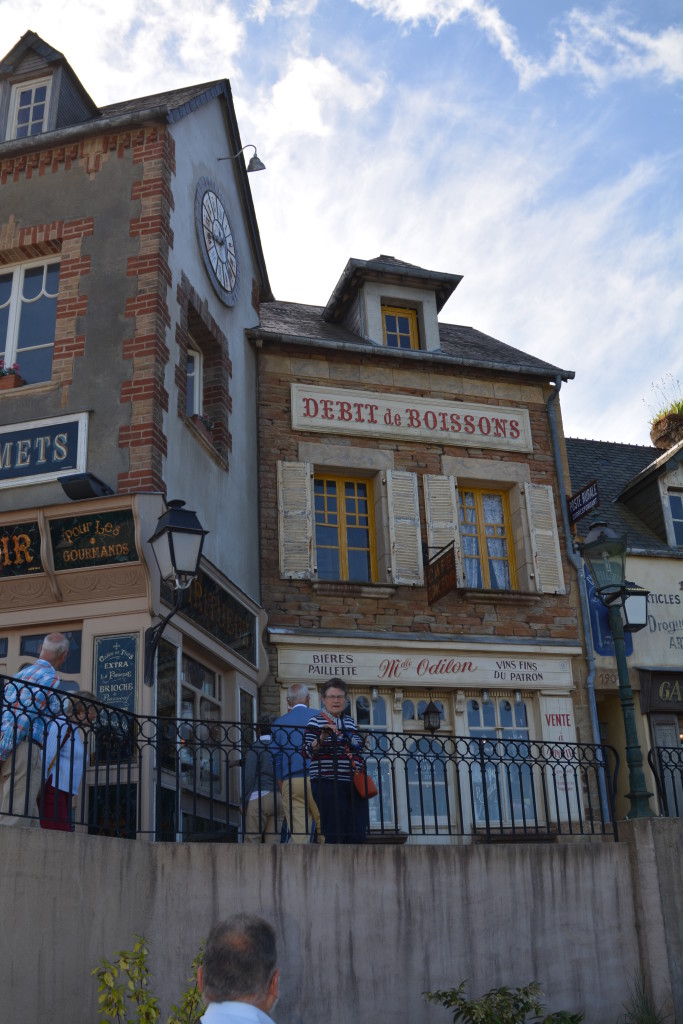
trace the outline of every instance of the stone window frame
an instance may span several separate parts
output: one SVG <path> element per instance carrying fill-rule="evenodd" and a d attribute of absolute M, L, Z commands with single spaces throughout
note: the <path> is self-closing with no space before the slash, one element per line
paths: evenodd
<path fill-rule="evenodd" d="M 176 328 L 176 339 L 178 346 L 178 361 L 175 372 L 178 415 L 207 447 L 227 471 L 229 463 L 229 455 L 232 449 L 232 437 L 228 427 L 232 408 L 232 401 L 229 389 L 232 370 L 227 337 L 210 314 L 207 299 L 203 299 L 183 273 L 177 291 L 179 318 Z M 192 348 L 201 354 L 202 393 L 201 412 L 187 417 L 187 355 Z M 209 421 L 210 429 L 205 425 Z"/>

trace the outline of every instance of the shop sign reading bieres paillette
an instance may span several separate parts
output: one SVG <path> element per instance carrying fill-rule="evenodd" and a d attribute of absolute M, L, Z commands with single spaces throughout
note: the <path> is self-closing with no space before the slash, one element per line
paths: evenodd
<path fill-rule="evenodd" d="M 291 412 L 293 429 L 326 433 L 401 439 L 456 445 L 469 445 L 515 451 L 529 452 L 533 450 L 528 411 L 523 408 L 494 405 L 485 405 L 364 391 L 291 384 Z"/>

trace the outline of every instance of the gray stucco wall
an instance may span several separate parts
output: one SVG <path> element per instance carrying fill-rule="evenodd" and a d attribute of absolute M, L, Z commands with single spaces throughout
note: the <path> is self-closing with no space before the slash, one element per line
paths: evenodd
<path fill-rule="evenodd" d="M 628 986 L 639 969 L 656 964 L 655 995 L 672 1009 L 673 984 L 680 985 L 682 872 L 680 854 L 683 823 L 677 820 L 625 823 L 621 843 L 488 847 L 250 847 L 208 844 L 165 845 L 0 827 L 0 881 L 4 914 L 3 955 L 0 961 L 0 1024 L 48 1019 L 57 1024 L 97 1021 L 95 985 L 89 974 L 100 958 L 131 945 L 134 932 L 149 938 L 155 985 L 165 1011 L 178 998 L 193 955 L 213 922 L 237 910 L 256 911 L 271 920 L 277 929 L 282 979 L 275 1019 L 283 1024 L 408 1022 L 419 1024 L 447 1022 L 450 1014 L 421 1001 L 422 990 L 453 986 L 468 977 L 473 994 L 501 984 L 543 983 L 549 1008 L 582 1011 L 588 1024 L 616 1024 Z M 639 885 L 647 903 L 643 908 L 633 892 Z M 677 1014 L 683 1014 L 679 987 Z"/>

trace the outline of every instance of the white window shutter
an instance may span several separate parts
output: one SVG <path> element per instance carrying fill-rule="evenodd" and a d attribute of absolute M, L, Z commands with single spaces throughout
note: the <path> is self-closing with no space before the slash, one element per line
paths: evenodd
<path fill-rule="evenodd" d="M 279 560 L 281 576 L 294 579 L 309 579 L 313 577 L 315 569 L 315 559 L 313 543 L 312 487 L 311 482 L 312 467 L 310 463 L 286 462 L 279 461 L 277 465 L 279 537 Z"/>
<path fill-rule="evenodd" d="M 392 581 L 397 584 L 423 585 L 424 579 L 417 481 L 417 475 L 405 471 L 387 470 L 385 477 L 386 481 L 389 522 L 390 549 Z"/>
<path fill-rule="evenodd" d="M 537 590 L 542 593 L 565 593 L 560 544 L 557 526 L 552 486 L 526 483 L 524 489 L 529 525 L 534 570 Z"/>
<path fill-rule="evenodd" d="M 439 550 L 454 541 L 454 548 L 457 580 L 459 587 L 463 585 L 462 561 L 460 536 L 458 495 L 454 477 L 442 475 L 424 475 L 423 480 L 427 534 L 430 559 Z"/>

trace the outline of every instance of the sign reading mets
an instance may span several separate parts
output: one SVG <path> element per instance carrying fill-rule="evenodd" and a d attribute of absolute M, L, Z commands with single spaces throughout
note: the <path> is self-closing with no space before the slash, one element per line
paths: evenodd
<path fill-rule="evenodd" d="M 82 413 L 74 416 L 54 418 L 0 428 L 0 488 L 47 482 L 69 473 L 84 471 L 86 467 L 88 414 Z"/>
<path fill-rule="evenodd" d="M 494 405 L 477 405 L 466 402 L 445 401 L 404 395 L 291 384 L 292 427 L 296 430 L 411 440 L 529 452 L 533 450 L 528 409 Z"/>

